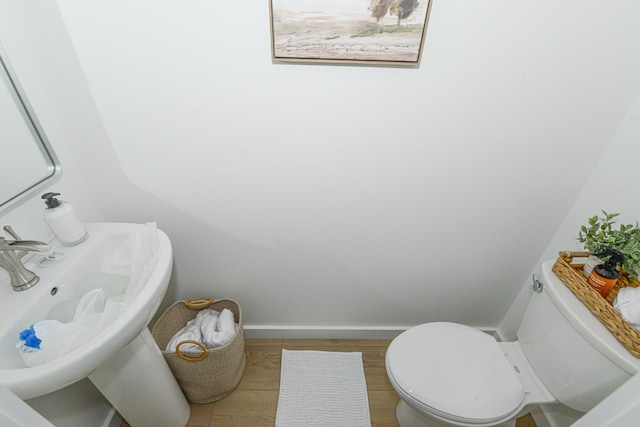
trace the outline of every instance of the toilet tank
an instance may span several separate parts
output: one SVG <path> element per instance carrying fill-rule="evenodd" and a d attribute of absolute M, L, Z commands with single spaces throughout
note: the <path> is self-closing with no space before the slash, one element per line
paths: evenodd
<path fill-rule="evenodd" d="M 586 412 L 633 375 L 640 370 L 640 360 L 631 355 L 608 330 L 564 284 L 551 270 L 554 261 L 547 261 L 541 266 L 540 279 L 544 286 L 540 293 L 533 292 L 521 324 L 517 332 L 518 340 L 526 357 L 540 378 L 558 401 L 578 411 Z"/>

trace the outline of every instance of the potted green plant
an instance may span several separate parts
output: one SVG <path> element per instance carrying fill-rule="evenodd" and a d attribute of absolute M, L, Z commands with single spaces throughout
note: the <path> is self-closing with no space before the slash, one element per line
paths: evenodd
<path fill-rule="evenodd" d="M 624 255 L 625 260 L 621 267 L 628 276 L 632 280 L 640 276 L 640 229 L 638 225 L 626 224 L 621 224 L 615 228 L 615 218 L 619 216 L 619 213 L 608 213 L 603 210 L 601 216 L 596 215 L 588 219 L 588 225 L 582 225 L 577 239 L 584 244 L 584 248 L 592 255 L 597 255 L 609 249 L 615 249 Z"/>

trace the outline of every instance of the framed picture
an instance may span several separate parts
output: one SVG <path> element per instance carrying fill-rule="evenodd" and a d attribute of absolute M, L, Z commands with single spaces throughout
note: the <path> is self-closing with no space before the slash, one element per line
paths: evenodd
<path fill-rule="evenodd" d="M 411 66 L 417 67 L 420 62 L 432 0 L 270 0 L 272 58 L 274 62 L 323 62 L 334 63 Z"/>

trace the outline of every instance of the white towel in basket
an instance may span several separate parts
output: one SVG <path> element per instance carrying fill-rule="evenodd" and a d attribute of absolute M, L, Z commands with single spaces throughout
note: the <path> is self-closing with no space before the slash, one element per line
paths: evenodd
<path fill-rule="evenodd" d="M 233 313 L 228 309 L 223 309 L 218 317 L 216 327 L 214 330 L 209 329 L 208 331 L 203 330 L 204 345 L 208 348 L 214 348 L 221 347 L 231 342 L 236 332 L 236 326 Z"/>
<path fill-rule="evenodd" d="M 179 330 L 171 339 L 166 347 L 166 351 L 175 352 L 178 344 L 182 341 L 189 340 L 198 341 L 204 344 L 206 348 L 214 348 L 221 347 L 232 341 L 237 331 L 238 327 L 235 323 L 233 312 L 228 309 L 224 309 L 220 312 L 210 309 L 204 309 L 199 312 L 195 318 L 187 322 L 186 326 Z M 200 352 L 201 350 L 196 344 L 185 344 L 179 347 L 182 352 Z"/>
<path fill-rule="evenodd" d="M 613 305 L 616 310 L 620 313 L 624 320 L 632 324 L 636 329 L 640 330 L 640 288 L 624 287 L 619 290 Z"/>
<path fill-rule="evenodd" d="M 190 340 L 202 342 L 202 333 L 199 324 L 196 323 L 196 319 L 195 318 L 187 322 L 187 324 L 175 334 L 169 342 L 166 348 L 166 351 L 175 352 L 178 344 L 183 341 Z M 181 352 L 198 352 L 203 351 L 195 344 L 185 344 L 180 347 Z"/>

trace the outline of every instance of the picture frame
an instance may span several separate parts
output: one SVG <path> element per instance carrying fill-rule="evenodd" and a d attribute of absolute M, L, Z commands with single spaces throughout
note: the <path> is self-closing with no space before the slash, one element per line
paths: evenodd
<path fill-rule="evenodd" d="M 322 63 L 356 65 L 380 65 L 418 67 L 421 59 L 431 7 L 433 0 L 270 0 L 270 6 L 272 62 L 276 63 L 283 62 Z"/>

